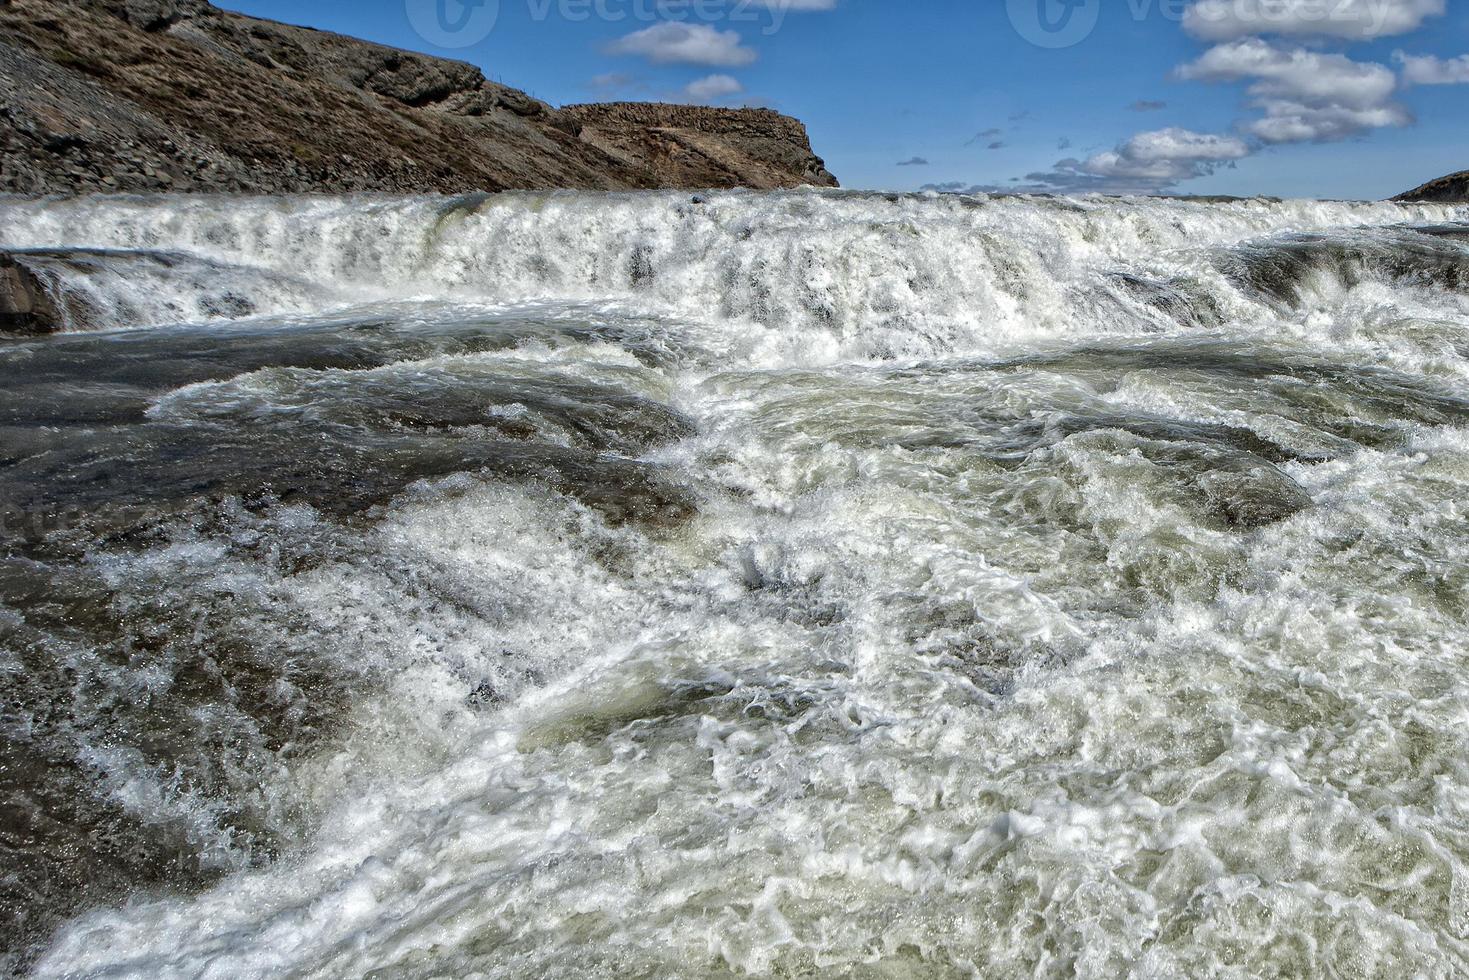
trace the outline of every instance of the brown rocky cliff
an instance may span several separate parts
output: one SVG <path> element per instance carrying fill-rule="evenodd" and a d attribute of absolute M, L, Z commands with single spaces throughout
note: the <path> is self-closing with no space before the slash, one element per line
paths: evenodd
<path fill-rule="evenodd" d="M 582 139 L 620 159 L 650 165 L 663 183 L 678 187 L 680 171 L 690 167 L 724 176 L 710 186 L 780 187 L 801 184 L 837 187 L 837 182 L 812 150 L 805 126 L 797 120 L 766 109 L 733 109 L 641 103 L 571 105 L 561 110 L 563 116 L 576 121 Z"/>
<path fill-rule="evenodd" d="M 1394 201 L 1409 203 L 1469 203 L 1469 170 L 1433 180 L 1413 190 L 1393 198 Z"/>
<path fill-rule="evenodd" d="M 474 66 L 222 11 L 201 0 L 0 0 L 0 191 L 30 194 L 99 191 L 356 192 L 457 192 L 477 190 L 572 188 L 599 189 L 836 186 L 798 122 L 770 111 L 627 104 L 556 109 L 519 91 L 490 81 Z"/>

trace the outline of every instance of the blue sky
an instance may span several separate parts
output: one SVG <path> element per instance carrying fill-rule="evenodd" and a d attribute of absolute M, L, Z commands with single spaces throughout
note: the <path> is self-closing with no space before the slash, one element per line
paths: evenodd
<path fill-rule="evenodd" d="M 486 6 L 464 9 L 454 0 L 223 0 L 229 9 L 471 61 L 492 77 L 556 104 L 622 99 L 769 105 L 805 120 L 817 150 L 846 186 L 909 191 L 923 186 L 1377 198 L 1469 166 L 1469 99 L 1469 10 L 1466 0 L 757 0 L 483 0 Z M 468 25 L 455 34 L 437 26 L 439 13 Z M 1042 14 L 1062 30 L 1038 29 Z"/>

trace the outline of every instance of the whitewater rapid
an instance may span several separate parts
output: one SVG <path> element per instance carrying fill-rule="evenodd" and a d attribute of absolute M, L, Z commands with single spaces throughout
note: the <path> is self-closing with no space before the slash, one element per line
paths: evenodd
<path fill-rule="evenodd" d="M 29 255 L 74 317 L 56 338 L 0 340 L 6 558 L 0 566 L 0 675 L 7 805 L 20 828 L 0 842 L 16 870 L 1 897 L 11 965 L 45 977 L 1456 976 L 1469 964 L 1469 208 L 1318 202 L 983 198 L 792 192 L 468 197 L 0 199 L 0 247 Z"/>

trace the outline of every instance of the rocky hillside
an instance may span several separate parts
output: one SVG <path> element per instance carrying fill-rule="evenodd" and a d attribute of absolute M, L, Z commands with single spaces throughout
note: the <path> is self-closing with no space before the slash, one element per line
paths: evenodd
<path fill-rule="evenodd" d="M 557 109 L 516 90 L 490 81 L 474 66 L 222 11 L 200 0 L 0 0 L 0 191 L 30 194 L 98 191 L 413 192 L 564 188 L 594 189 L 836 186 L 799 122 L 770 111 L 625 104 Z"/>
<path fill-rule="evenodd" d="M 1469 170 L 1439 178 L 1394 198 L 1395 201 L 1415 203 L 1469 203 Z"/>

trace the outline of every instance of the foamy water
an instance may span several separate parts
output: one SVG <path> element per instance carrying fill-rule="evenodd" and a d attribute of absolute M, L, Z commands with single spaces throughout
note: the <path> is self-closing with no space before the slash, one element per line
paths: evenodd
<path fill-rule="evenodd" d="M 15 966 L 53 977 L 1454 976 L 1469 970 L 1469 433 L 1469 213 L 1453 207 L 1281 202 L 974 199 L 799 193 L 504 196 L 466 199 L 104 199 L 0 203 L 0 246 L 34 251 L 85 315 L 66 336 L 0 345 L 7 450 L 0 491 L 17 520 L 0 581 L 0 671 L 19 832 L 3 845 L 19 870 L 6 896 Z"/>

